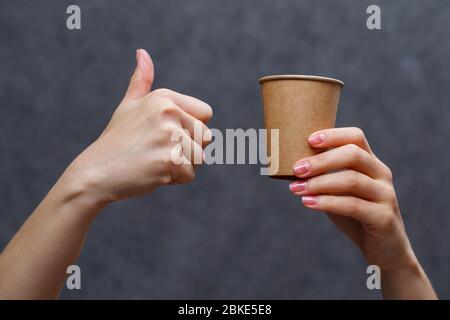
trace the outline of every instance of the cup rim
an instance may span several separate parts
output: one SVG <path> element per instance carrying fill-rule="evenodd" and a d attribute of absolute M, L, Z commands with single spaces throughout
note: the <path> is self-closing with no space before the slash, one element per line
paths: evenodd
<path fill-rule="evenodd" d="M 274 75 L 264 76 L 259 79 L 259 83 L 261 84 L 266 81 L 279 80 L 303 80 L 322 81 L 335 83 L 343 87 L 344 87 L 344 82 L 340 80 L 328 77 L 321 76 L 307 75 L 302 75 L 286 74 L 284 75 Z"/>

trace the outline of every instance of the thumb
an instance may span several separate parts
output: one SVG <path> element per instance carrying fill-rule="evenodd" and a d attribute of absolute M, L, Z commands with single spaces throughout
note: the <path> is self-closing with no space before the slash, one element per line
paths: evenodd
<path fill-rule="evenodd" d="M 125 95 L 124 100 L 134 100 L 142 98 L 150 92 L 151 88 L 154 78 L 154 68 L 153 63 L 149 55 L 146 50 L 142 49 L 138 49 L 136 52 L 136 67 L 133 75 L 131 78 L 127 91 Z"/>

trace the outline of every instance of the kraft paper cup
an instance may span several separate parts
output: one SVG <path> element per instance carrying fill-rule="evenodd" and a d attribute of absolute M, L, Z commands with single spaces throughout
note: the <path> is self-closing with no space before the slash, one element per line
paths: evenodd
<path fill-rule="evenodd" d="M 295 179 L 292 168 L 295 162 L 303 158 L 317 154 L 321 150 L 314 149 L 309 146 L 308 139 L 309 135 L 318 130 L 334 127 L 341 89 L 345 85 L 342 81 L 326 77 L 299 75 L 274 75 L 260 78 L 262 93 L 265 128 L 268 132 L 267 139 L 267 153 L 271 160 L 270 167 L 276 168 L 268 171 L 271 177 L 281 179 Z M 271 129 L 279 129 L 279 141 L 272 141 Z M 279 154 L 271 155 L 271 143 L 278 143 Z"/>

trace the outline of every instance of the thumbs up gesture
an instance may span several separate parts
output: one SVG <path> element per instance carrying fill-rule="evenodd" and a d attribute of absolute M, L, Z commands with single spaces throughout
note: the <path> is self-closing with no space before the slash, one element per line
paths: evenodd
<path fill-rule="evenodd" d="M 211 133 L 205 124 L 212 117 L 212 110 L 209 105 L 195 98 L 166 89 L 151 90 L 154 77 L 154 68 L 151 58 L 145 50 L 139 49 L 136 53 L 137 65 L 123 100 L 115 111 L 109 123 L 98 139 L 74 160 L 70 167 L 81 179 L 84 188 L 89 188 L 92 194 L 100 198 L 105 202 L 109 202 L 147 193 L 162 185 L 187 183 L 193 180 L 195 173 L 194 165 L 200 163 L 203 158 L 203 150 Z"/>

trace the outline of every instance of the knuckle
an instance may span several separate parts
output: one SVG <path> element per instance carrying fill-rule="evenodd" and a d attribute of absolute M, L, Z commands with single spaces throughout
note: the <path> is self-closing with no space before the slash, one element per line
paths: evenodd
<path fill-rule="evenodd" d="M 362 156 L 361 150 L 357 145 L 353 144 L 348 144 L 346 148 L 349 156 L 356 161 L 360 160 Z"/>
<path fill-rule="evenodd" d="M 213 111 L 210 105 L 205 103 L 205 116 L 206 120 L 207 120 L 211 119 L 213 115 Z"/>
<path fill-rule="evenodd" d="M 359 213 L 360 211 L 360 202 L 356 199 L 350 199 L 348 205 L 348 210 L 350 214 L 355 215 Z"/>
<path fill-rule="evenodd" d="M 177 126 L 170 122 L 168 123 L 163 124 L 160 130 L 161 133 L 164 138 L 170 138 L 171 141 L 179 141 L 180 137 L 181 134 L 180 134 L 178 129 Z"/>
<path fill-rule="evenodd" d="M 171 94 L 172 90 L 165 88 L 159 88 L 155 90 L 151 93 L 154 95 L 161 96 L 167 96 Z"/>
<path fill-rule="evenodd" d="M 386 165 L 384 163 L 384 169 L 385 175 L 388 180 L 389 181 L 393 181 L 393 173 L 391 169 Z"/>
<path fill-rule="evenodd" d="M 334 205 L 333 207 L 333 202 L 332 198 L 328 196 L 327 196 L 322 195 L 318 196 L 318 203 L 322 211 L 333 211 Z M 308 186 L 309 188 L 309 185 Z"/>
<path fill-rule="evenodd" d="M 355 132 L 355 135 L 358 141 L 363 142 L 365 140 L 365 136 L 364 132 L 361 128 L 357 127 L 353 127 L 353 131 Z"/>
<path fill-rule="evenodd" d="M 379 226 L 384 229 L 386 229 L 390 227 L 394 222 L 394 215 L 390 210 L 386 210 L 384 213 L 383 212 L 379 218 Z"/>
<path fill-rule="evenodd" d="M 389 185 L 384 188 L 384 191 L 385 197 L 389 202 L 390 203 L 394 203 L 396 200 L 396 193 L 394 187 L 391 185 Z"/>
<path fill-rule="evenodd" d="M 305 190 L 306 191 L 310 193 L 314 193 L 318 192 L 321 188 L 321 185 L 320 178 L 318 179 L 317 177 L 313 177 L 303 181 L 306 182 L 304 186 Z"/>
<path fill-rule="evenodd" d="M 326 212 L 335 212 L 339 207 L 339 203 L 336 197 L 334 196 L 323 195 L 319 196 L 320 201 L 318 202 L 321 210 L 325 211 Z"/>
<path fill-rule="evenodd" d="M 327 153 L 321 153 L 309 159 L 309 163 L 310 162 L 312 167 L 322 168 L 326 168 L 328 163 Z"/>
<path fill-rule="evenodd" d="M 171 148 L 167 148 L 167 150 L 164 154 L 161 159 L 161 161 L 163 165 L 166 170 L 171 170 L 172 167 L 179 161 L 181 157 L 180 153 L 180 149 L 178 146 L 174 146 Z"/>
<path fill-rule="evenodd" d="M 347 177 L 346 177 L 348 182 L 349 188 L 354 189 L 355 189 L 361 186 L 362 183 L 360 175 L 353 171 L 348 170 L 347 173 Z"/>
<path fill-rule="evenodd" d="M 153 91 L 152 93 L 143 98 L 144 106 L 147 110 L 152 111 L 166 105 L 172 104 L 172 101 L 169 99 L 161 96 L 155 95 L 153 95 Z"/>
<path fill-rule="evenodd" d="M 352 155 L 357 155 L 359 152 L 359 147 L 355 144 L 348 144 L 347 147 L 348 152 Z"/>
<path fill-rule="evenodd" d="M 202 140 L 205 142 L 211 142 L 213 137 L 212 138 L 212 133 L 211 129 L 209 129 L 205 124 L 203 128 L 203 133 Z"/>
<path fill-rule="evenodd" d="M 178 112 L 177 108 L 173 103 L 172 101 L 168 100 L 166 101 L 163 102 L 165 103 L 160 104 L 159 111 L 159 115 L 163 118 L 171 118 L 175 116 Z"/>

